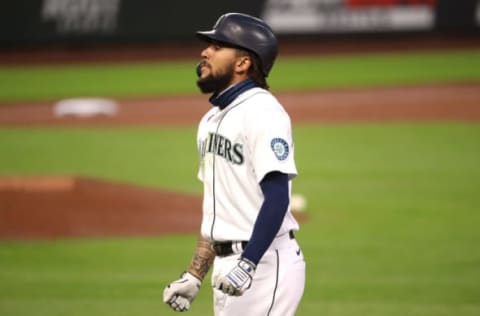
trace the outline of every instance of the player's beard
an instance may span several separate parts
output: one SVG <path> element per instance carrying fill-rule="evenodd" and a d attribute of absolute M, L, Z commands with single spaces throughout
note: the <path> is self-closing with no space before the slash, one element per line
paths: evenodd
<path fill-rule="evenodd" d="M 199 78 L 197 81 L 197 85 L 202 93 L 212 93 L 221 92 L 229 86 L 232 81 L 234 73 L 234 64 L 230 64 L 223 72 L 216 75 L 210 74 L 203 78 Z"/>

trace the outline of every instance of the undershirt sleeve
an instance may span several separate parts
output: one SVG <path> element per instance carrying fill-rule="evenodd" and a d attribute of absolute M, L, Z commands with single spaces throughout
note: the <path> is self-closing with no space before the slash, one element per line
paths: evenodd
<path fill-rule="evenodd" d="M 259 262 L 277 234 L 280 228 L 289 205 L 289 179 L 288 175 L 280 172 L 275 171 L 267 174 L 260 183 L 261 188 L 264 195 L 264 201 L 261 207 L 253 229 L 252 235 L 242 255 L 242 256 L 256 264 Z"/>

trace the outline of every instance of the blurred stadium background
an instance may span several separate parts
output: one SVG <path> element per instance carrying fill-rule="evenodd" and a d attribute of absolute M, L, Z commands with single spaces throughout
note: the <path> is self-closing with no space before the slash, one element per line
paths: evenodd
<path fill-rule="evenodd" d="M 206 3 L 186 1 L 174 2 L 162 2 L 150 0 L 19 0 L 3 2 L 0 23 L 0 45 L 3 63 L 8 60 L 10 49 L 17 53 L 23 49 L 28 49 L 30 57 L 42 49 L 61 48 L 86 53 L 93 47 L 108 47 L 137 48 L 142 46 L 156 49 L 149 56 L 161 56 L 161 48 L 178 45 L 183 47 L 192 45 L 192 34 L 197 30 L 210 28 L 218 16 L 229 11 L 239 11 L 261 17 L 271 24 L 285 46 L 289 40 L 305 40 L 319 44 L 342 40 L 348 43 L 358 39 L 352 49 L 361 48 L 363 40 L 379 43 L 387 38 L 390 45 L 392 38 L 420 39 L 429 43 L 434 39 L 438 40 L 450 36 L 448 40 L 470 39 L 478 37 L 480 26 L 480 9 L 476 0 L 451 1 L 447 0 L 316 0 L 302 1 L 268 0 L 258 1 L 248 0 L 233 4 L 225 1 L 213 0 Z M 191 57 L 197 55 L 185 51 L 179 55 L 166 57 Z M 115 56 L 123 54 L 113 49 L 109 52 Z M 320 51 L 329 49 L 329 45 L 321 45 Z"/>
<path fill-rule="evenodd" d="M 279 36 L 281 54 L 270 80 L 272 89 L 292 114 L 299 172 L 293 189 L 307 198 L 307 209 L 298 215 L 302 228 L 298 235 L 307 259 L 307 287 L 298 315 L 480 315 L 480 231 L 480 167 L 480 0 L 266 0 L 262 1 L 46 0 L 18 0 L 1 3 L 0 18 L 0 315 L 174 315 L 161 301 L 163 286 L 185 268 L 192 254 L 200 212 L 201 188 L 195 178 L 197 163 L 195 147 L 195 124 L 209 104 L 195 89 L 194 66 L 202 46 L 192 36 L 197 29 L 209 29 L 221 13 L 239 11 L 265 18 Z M 211 296 L 207 280 L 189 315 L 212 315 Z"/>

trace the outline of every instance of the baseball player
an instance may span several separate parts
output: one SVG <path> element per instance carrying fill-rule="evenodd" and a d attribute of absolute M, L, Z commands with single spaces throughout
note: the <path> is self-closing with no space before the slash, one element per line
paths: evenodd
<path fill-rule="evenodd" d="M 237 13 L 226 13 L 218 19 L 212 30 L 196 32 L 196 36 L 207 44 L 201 55 L 201 61 L 197 67 L 198 87 L 204 93 L 211 93 L 210 101 L 213 106 L 202 118 L 198 126 L 197 142 L 200 159 L 198 177 L 203 183 L 204 187 L 202 223 L 195 253 L 187 271 L 177 280 L 168 285 L 164 291 L 163 301 L 176 311 L 185 311 L 189 309 L 199 290 L 204 278 L 213 264 L 212 279 L 214 306 L 214 315 L 219 316 L 294 315 L 303 294 L 305 279 L 305 261 L 294 234 L 300 228 L 290 211 L 291 180 L 297 175 L 290 119 L 283 107 L 269 91 L 266 79 L 274 63 L 278 50 L 277 39 L 269 26 L 263 21 L 253 16 Z"/>

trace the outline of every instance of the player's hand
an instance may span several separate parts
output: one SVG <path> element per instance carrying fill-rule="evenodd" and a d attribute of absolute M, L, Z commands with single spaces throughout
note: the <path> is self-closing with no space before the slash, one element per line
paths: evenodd
<path fill-rule="evenodd" d="M 244 258 L 239 258 L 237 263 L 230 272 L 225 275 L 220 275 L 215 278 L 213 286 L 217 289 L 229 295 L 236 296 L 241 296 L 246 290 L 250 288 L 255 271 L 256 265 L 249 260 Z"/>
<path fill-rule="evenodd" d="M 191 304 L 195 298 L 199 290 L 201 285 L 201 281 L 191 274 L 187 272 L 184 272 L 181 277 L 181 278 L 171 283 L 164 289 L 163 296 L 163 301 L 173 309 L 173 310 L 183 312 L 189 309 Z"/>

